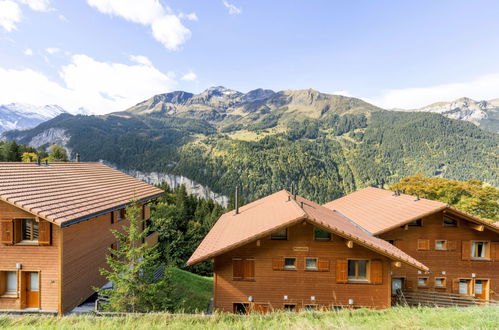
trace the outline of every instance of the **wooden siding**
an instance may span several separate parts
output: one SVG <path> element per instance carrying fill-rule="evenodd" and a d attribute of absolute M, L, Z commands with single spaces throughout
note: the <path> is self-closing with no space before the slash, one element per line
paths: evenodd
<path fill-rule="evenodd" d="M 282 309 L 285 304 L 296 304 L 297 310 L 307 305 L 315 305 L 319 307 L 342 306 L 348 306 L 349 299 L 353 299 L 353 307 L 386 308 L 390 306 L 390 260 L 370 250 L 354 244 L 352 248 L 348 248 L 345 239 L 332 234 L 332 241 L 314 241 L 313 236 L 313 226 L 308 223 L 300 223 L 289 228 L 288 235 L 288 240 L 272 240 L 268 237 L 247 244 L 215 258 L 214 263 L 215 281 L 214 288 L 215 308 L 222 311 L 233 312 L 233 303 L 248 303 L 248 297 L 252 296 L 255 304 L 265 304 L 277 309 Z M 349 258 L 360 259 L 380 260 L 378 267 L 382 268 L 381 284 L 361 283 L 337 283 L 336 274 L 336 263 Z M 232 262 L 233 258 L 254 258 L 255 269 L 254 276 L 254 281 L 233 280 L 233 271 Z M 297 270 L 273 270 L 276 257 L 297 257 Z M 317 258 L 322 261 L 329 261 L 329 271 L 305 271 L 305 257 Z M 283 296 L 288 296 L 288 300 L 284 300 Z M 315 296 L 315 301 L 311 300 L 311 296 Z"/>
<path fill-rule="evenodd" d="M 5 271 L 16 271 L 16 263 L 20 263 L 22 267 L 21 271 L 35 271 L 40 272 L 40 309 L 48 311 L 56 311 L 58 306 L 58 289 L 59 285 L 58 266 L 58 240 L 60 231 L 59 227 L 51 225 L 52 244 L 47 246 L 29 245 L 15 245 L 11 246 L 5 245 L 0 245 L 0 270 Z M 5 202 L 0 201 L 0 219 L 27 218 L 35 218 L 33 215 L 22 210 Z M 21 301 L 20 295 L 16 298 L 12 298 L 0 297 L 0 309 L 21 309 Z M 20 290 L 20 273 L 18 270 L 18 290 Z"/>
<path fill-rule="evenodd" d="M 490 279 L 490 299 L 499 299 L 499 259 L 494 259 L 495 248 L 499 239 L 499 234 L 486 229 L 482 231 L 475 230 L 464 219 L 451 215 L 447 216 L 459 220 L 458 227 L 443 227 L 443 212 L 439 212 L 423 218 L 423 227 L 398 228 L 380 235 L 383 239 L 395 241 L 395 245 L 430 268 L 432 274 L 419 274 L 417 270 L 406 266 L 392 269 L 393 273 L 392 277 L 403 277 L 412 289 L 447 292 L 456 292 L 456 285 L 459 279 L 472 279 L 474 273 L 475 279 Z M 475 240 L 490 241 L 491 260 L 470 260 L 470 249 L 469 242 Z M 435 246 L 435 240 L 447 240 L 447 250 L 437 250 Z M 435 278 L 446 278 L 446 288 L 435 288 Z M 422 288 L 417 286 L 418 277 L 428 277 L 428 287 Z M 421 249 L 421 242 L 428 240 L 428 249 Z"/>

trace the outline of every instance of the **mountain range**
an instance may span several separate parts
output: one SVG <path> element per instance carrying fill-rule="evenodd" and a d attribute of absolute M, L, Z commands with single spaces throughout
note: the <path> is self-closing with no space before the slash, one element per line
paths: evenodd
<path fill-rule="evenodd" d="M 17 139 L 20 143 L 38 146 L 56 143 L 64 146 L 74 154 L 78 151 L 84 161 L 104 161 L 122 170 L 140 173 L 141 177 L 152 179 L 165 174 L 180 178 L 185 178 L 206 188 L 212 193 L 229 196 L 236 185 L 241 187 L 245 198 L 252 199 L 293 185 L 303 195 L 318 202 L 329 200 L 368 185 L 382 186 L 416 173 L 462 180 L 477 179 L 499 186 L 499 134 L 481 129 L 471 122 L 449 119 L 436 112 L 456 113 L 454 105 L 439 104 L 417 112 L 387 111 L 356 98 L 327 94 L 312 90 L 290 90 L 277 92 L 261 89 L 243 93 L 221 87 L 212 87 L 199 94 L 194 94 L 180 91 L 156 95 L 124 111 L 100 116 L 83 116 L 64 113 L 31 129 L 5 132 L 0 139 Z M 495 110 L 488 105 L 476 109 L 470 100 L 458 104 L 473 112 L 484 111 L 488 115 Z"/>

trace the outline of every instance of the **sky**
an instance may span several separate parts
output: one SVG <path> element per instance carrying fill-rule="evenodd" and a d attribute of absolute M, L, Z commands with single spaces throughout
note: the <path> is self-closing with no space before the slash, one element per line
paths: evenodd
<path fill-rule="evenodd" d="M 244 92 L 259 88 L 278 90 L 312 88 L 323 92 L 357 97 L 385 108 L 416 108 L 440 101 L 449 101 L 464 96 L 479 100 L 499 98 L 499 1 L 473 0 L 406 1 L 368 0 L 320 1 L 266 0 L 0 0 L 0 104 L 15 102 L 37 105 L 57 104 L 70 111 L 81 108 L 99 114 L 123 110 L 156 94 L 179 90 L 198 93 L 209 87 L 219 85 Z"/>

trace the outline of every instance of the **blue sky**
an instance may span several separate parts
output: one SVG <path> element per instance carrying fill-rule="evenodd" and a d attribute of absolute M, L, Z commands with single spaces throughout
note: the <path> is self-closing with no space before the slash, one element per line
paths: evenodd
<path fill-rule="evenodd" d="M 97 113 L 122 110 L 155 94 L 175 90 L 199 92 L 212 85 L 221 85 L 244 92 L 260 87 L 276 90 L 313 88 L 324 92 L 355 96 L 385 107 L 414 108 L 438 101 L 447 101 L 464 96 L 480 99 L 499 98 L 499 19 L 499 1 L 366 1 L 198 0 L 0 0 L 0 103 L 20 102 L 38 105 L 57 103 L 71 111 L 81 107 Z"/>

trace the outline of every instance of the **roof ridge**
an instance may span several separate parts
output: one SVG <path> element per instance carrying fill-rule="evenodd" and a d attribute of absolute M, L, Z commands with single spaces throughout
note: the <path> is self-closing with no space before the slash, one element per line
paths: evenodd
<path fill-rule="evenodd" d="M 332 212 L 334 212 L 338 214 L 341 217 L 352 224 L 353 225 L 359 229 L 372 236 L 375 237 L 372 233 L 355 222 L 347 217 L 339 211 L 337 210 L 332 210 Z"/>

